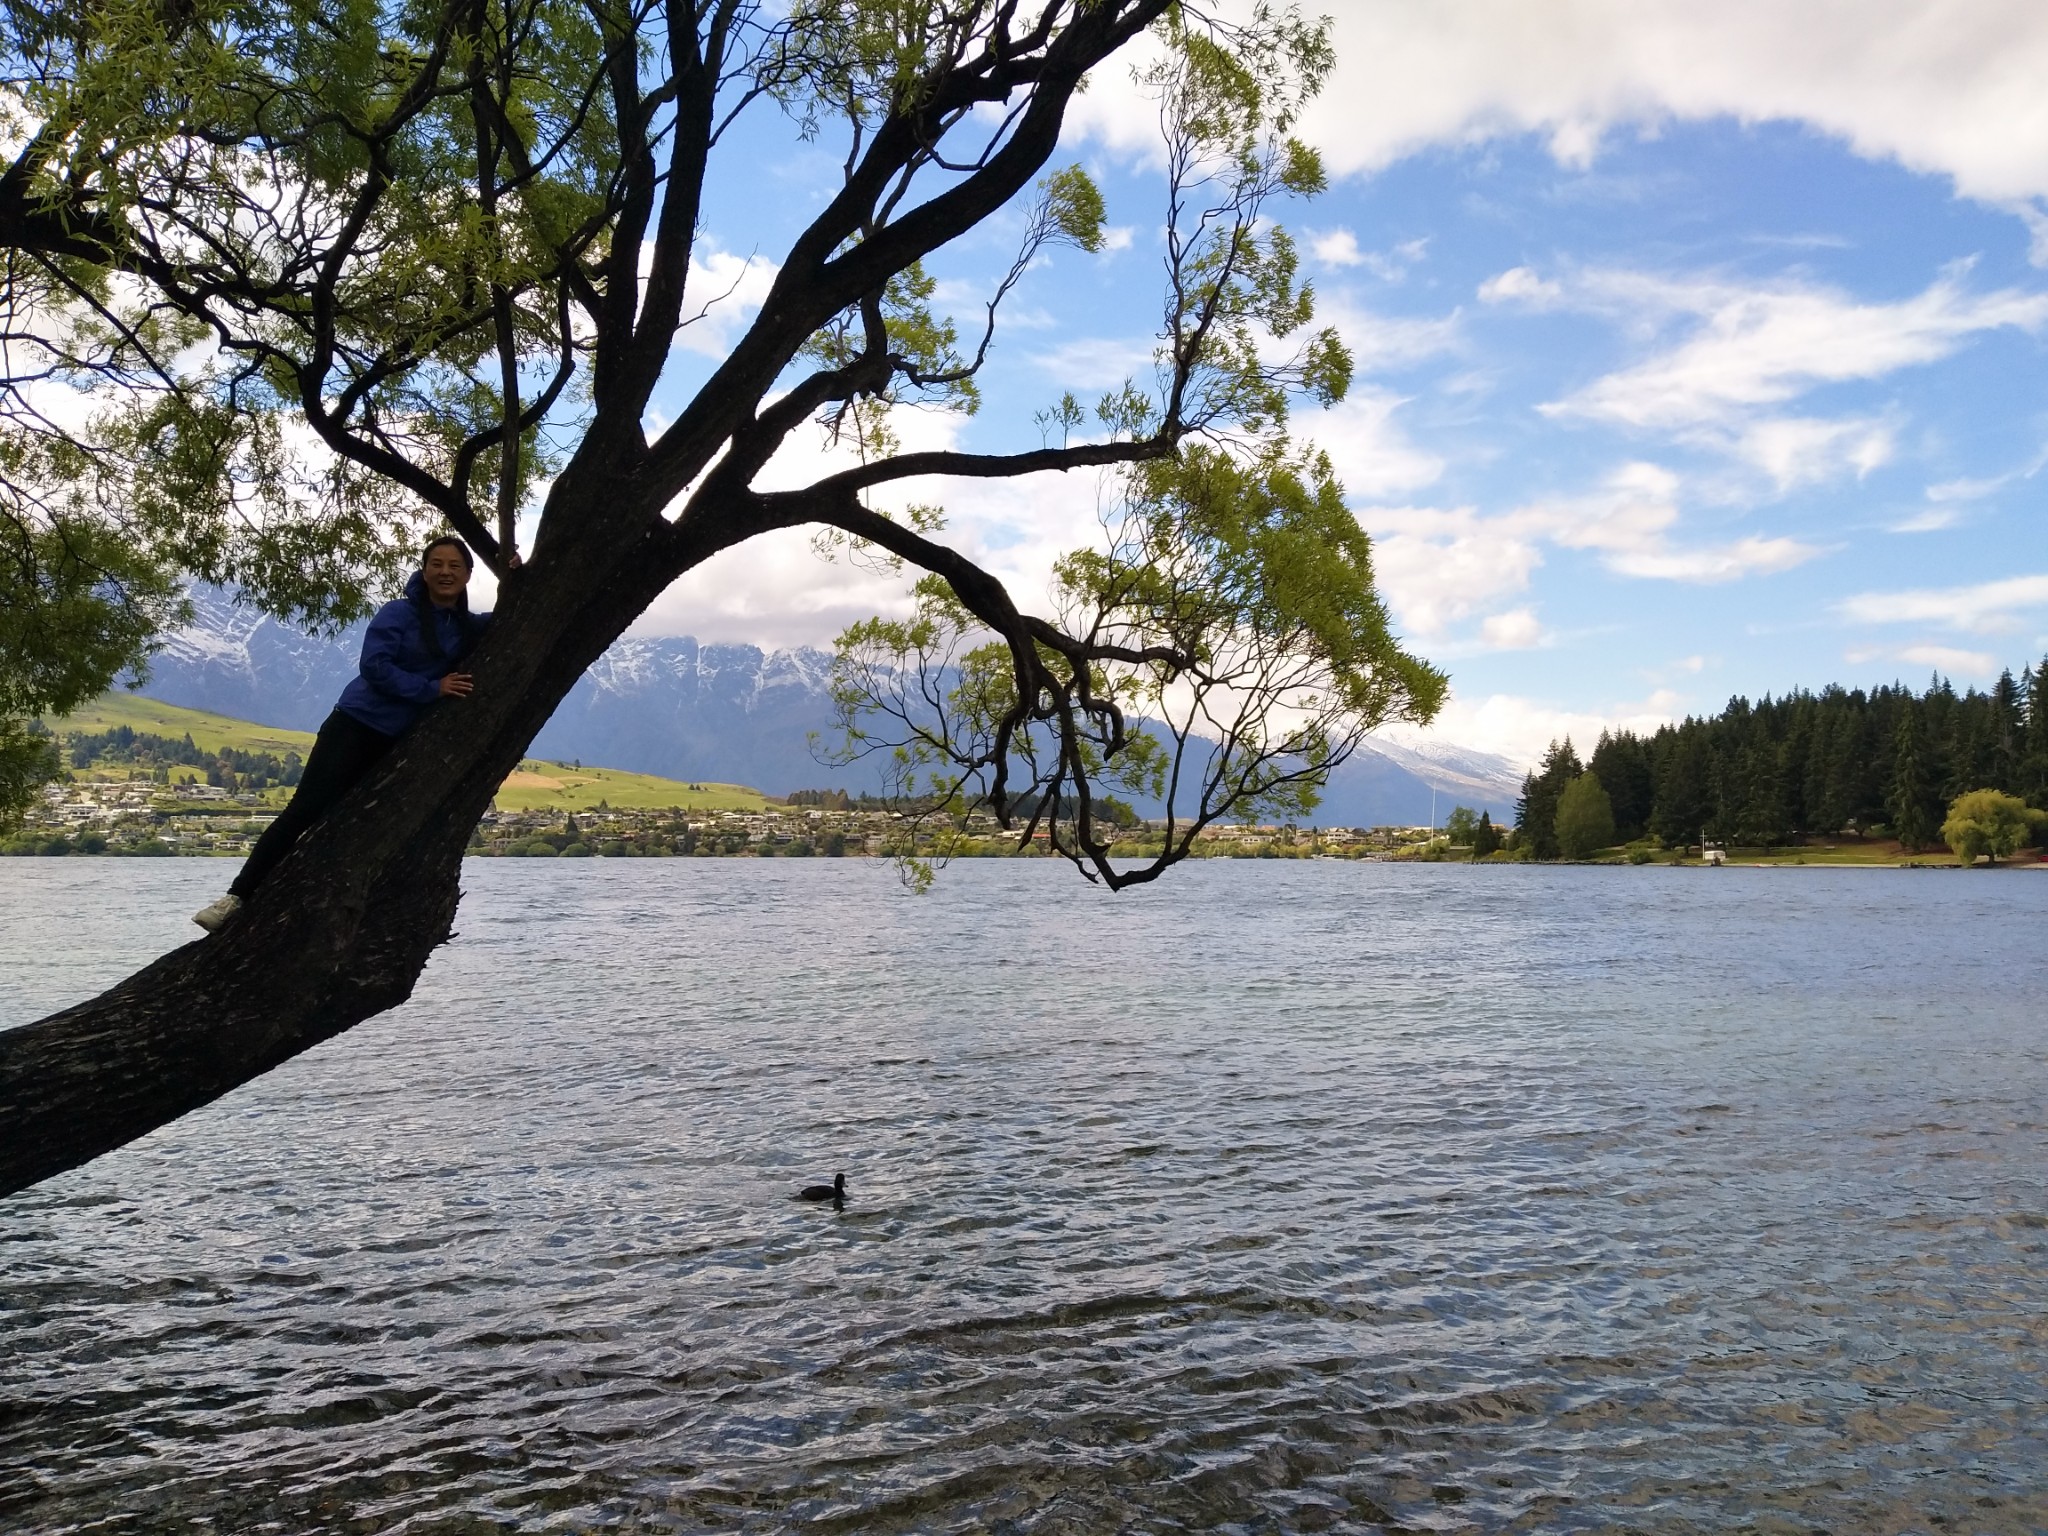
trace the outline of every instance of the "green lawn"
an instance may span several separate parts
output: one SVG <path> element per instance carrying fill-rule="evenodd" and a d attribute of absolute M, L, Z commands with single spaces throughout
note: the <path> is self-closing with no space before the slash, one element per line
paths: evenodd
<path fill-rule="evenodd" d="M 585 811 L 602 802 L 619 809 L 761 810 L 767 799 L 755 789 L 729 784 L 705 783 L 693 787 L 686 782 L 610 769 L 528 760 L 508 780 L 495 801 L 500 810 Z M 111 691 L 66 717 L 44 721 L 57 734 L 97 734 L 125 725 L 136 731 L 178 739 L 189 733 L 196 746 L 210 753 L 230 749 L 258 753 L 306 755 L 314 740 L 311 733 L 261 725 L 163 703 L 123 691 Z M 175 779 L 197 777 L 196 769 L 173 769 Z M 286 794 L 275 790 L 264 797 L 281 803 Z"/>
<path fill-rule="evenodd" d="M 1924 866 L 1955 866 L 1956 860 L 1946 847 L 1933 847 L 1914 854 L 1906 851 L 1897 842 L 1886 839 L 1859 840 L 1842 836 L 1831 842 L 1819 841 L 1803 846 L 1782 846 L 1767 851 L 1760 848 L 1732 846 L 1724 850 L 1728 866 L 1789 866 L 1890 867 L 1909 862 Z M 1653 854 L 1653 862 L 1699 864 L 1696 852 L 1682 861 L 1672 852 L 1660 851 Z M 1599 859 L 1620 862 L 1627 856 L 1624 848 L 1604 850 Z"/>
<path fill-rule="evenodd" d="M 1954 866 L 1957 860 L 1945 846 L 1937 846 L 1914 853 L 1907 852 L 1896 841 L 1873 839 L 1861 841 L 1840 837 L 1831 843 L 1821 842 L 1806 846 L 1776 848 L 1768 852 L 1754 848 L 1732 847 L 1725 852 L 1729 864 L 1759 865 L 1892 866 L 1908 862 L 1924 865 Z"/>

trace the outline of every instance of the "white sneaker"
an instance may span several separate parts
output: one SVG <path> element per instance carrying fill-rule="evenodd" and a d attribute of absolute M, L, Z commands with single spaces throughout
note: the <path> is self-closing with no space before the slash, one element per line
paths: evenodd
<path fill-rule="evenodd" d="M 218 931 L 226 921 L 243 907 L 242 898 L 228 893 L 193 915 L 192 921 L 210 933 Z"/>

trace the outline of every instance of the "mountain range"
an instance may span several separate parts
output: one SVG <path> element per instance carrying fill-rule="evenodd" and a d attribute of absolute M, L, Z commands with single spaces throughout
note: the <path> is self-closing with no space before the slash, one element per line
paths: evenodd
<path fill-rule="evenodd" d="M 532 745 L 535 757 L 578 761 L 683 780 L 748 784 L 777 795 L 801 788 L 877 789 L 878 770 L 827 766 L 813 754 L 812 739 L 833 740 L 829 654 L 810 648 L 770 651 L 740 644 L 702 644 L 688 637 L 621 639 L 585 673 Z M 330 638 L 309 635 L 234 602 L 217 589 L 192 592 L 194 619 L 159 651 L 139 692 L 150 698 L 273 726 L 316 730 L 356 668 L 362 625 Z M 1443 744 L 1405 746 L 1374 738 L 1333 774 L 1314 819 L 1325 825 L 1422 825 L 1462 803 L 1510 819 L 1522 776 L 1518 766 L 1504 758 Z"/>

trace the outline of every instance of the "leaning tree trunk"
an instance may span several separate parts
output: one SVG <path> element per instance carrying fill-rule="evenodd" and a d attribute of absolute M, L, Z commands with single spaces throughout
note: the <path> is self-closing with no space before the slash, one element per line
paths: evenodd
<path fill-rule="evenodd" d="M 587 477 L 577 495 L 563 479 L 550 499 L 550 523 L 575 529 L 556 548 L 544 537 L 532 563 L 505 583 L 493 623 L 470 662 L 477 686 L 470 698 L 434 709 L 342 804 L 315 826 L 266 882 L 259 899 L 218 933 L 178 948 L 98 997 L 0 1035 L 0 1196 L 21 1189 L 140 1137 L 342 1031 L 406 1000 L 433 950 L 450 937 L 463 849 L 496 790 L 580 675 L 675 576 L 717 545 L 710 541 L 685 558 L 665 521 L 635 509 L 641 499 L 611 476 Z"/>

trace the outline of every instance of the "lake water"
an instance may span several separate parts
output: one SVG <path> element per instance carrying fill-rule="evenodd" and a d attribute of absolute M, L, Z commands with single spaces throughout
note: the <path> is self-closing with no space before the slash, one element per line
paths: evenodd
<path fill-rule="evenodd" d="M 0 1204 L 0 1527 L 12 1531 L 1638 1531 L 2039 1532 L 2048 1518 L 2048 873 L 1479 868 L 1211 862 L 1115 897 L 1050 864 L 963 863 L 918 899 L 874 861 L 472 861 L 457 941 L 435 958 L 414 1000 L 126 1150 Z M 185 916 L 223 886 L 225 862 L 0 860 L 0 1024 L 20 1023 L 108 984 L 189 933 Z M 788 1196 L 843 1169 L 853 1197 L 842 1214 Z"/>

